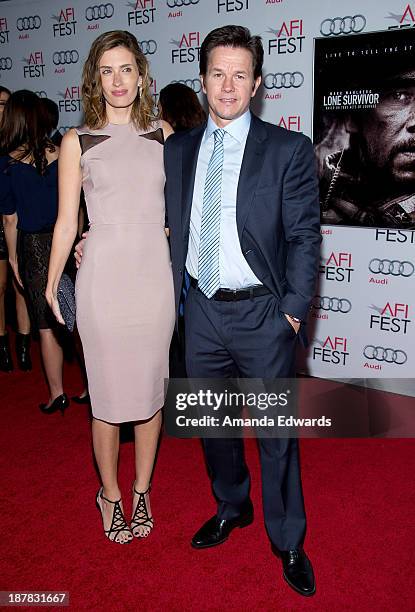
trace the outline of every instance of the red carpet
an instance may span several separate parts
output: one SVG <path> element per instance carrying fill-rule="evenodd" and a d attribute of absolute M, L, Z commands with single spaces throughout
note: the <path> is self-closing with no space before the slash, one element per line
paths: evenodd
<path fill-rule="evenodd" d="M 309 529 L 305 547 L 313 562 L 317 581 L 317 594 L 308 600 L 292 592 L 282 579 L 280 563 L 272 555 L 262 522 L 258 458 L 254 441 L 247 442 L 247 459 L 251 468 L 256 519 L 252 526 L 235 532 L 225 545 L 204 551 L 193 551 L 188 543 L 194 531 L 215 511 L 198 441 L 186 441 L 163 437 L 153 484 L 152 505 L 157 525 L 150 538 L 124 547 L 110 543 L 103 536 L 100 517 L 93 501 L 99 484 L 92 463 L 88 415 L 85 407 L 72 404 L 65 415 L 42 415 L 35 406 L 47 396 L 37 358 L 32 373 L 0 374 L 2 485 L 1 499 L 2 515 L 0 590 L 53 590 L 70 592 L 70 609 L 109 610 L 179 611 L 364 610 L 413 610 L 413 596 L 414 488 L 415 458 L 413 440 L 304 440 L 301 445 L 304 489 Z M 121 447 L 120 480 L 126 507 L 130 507 L 128 494 L 133 477 L 133 449 L 130 441 Z M 80 380 L 75 366 L 66 368 L 66 390 L 70 394 L 80 391 Z"/>

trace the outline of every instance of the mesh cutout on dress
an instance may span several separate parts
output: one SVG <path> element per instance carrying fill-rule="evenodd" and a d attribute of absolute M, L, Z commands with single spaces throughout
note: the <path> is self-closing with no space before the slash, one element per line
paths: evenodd
<path fill-rule="evenodd" d="M 164 145 L 164 136 L 162 128 L 159 128 L 154 131 L 148 133 L 142 134 L 139 135 L 142 137 L 151 140 L 155 140 L 161 144 Z"/>
<path fill-rule="evenodd" d="M 102 135 L 82 134 L 78 134 L 82 155 L 86 153 L 90 149 L 95 146 L 105 141 L 112 137 L 108 135 Z"/>

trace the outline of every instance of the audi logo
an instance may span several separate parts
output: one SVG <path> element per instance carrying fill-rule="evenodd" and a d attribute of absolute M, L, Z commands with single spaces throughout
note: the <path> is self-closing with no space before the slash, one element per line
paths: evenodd
<path fill-rule="evenodd" d="M 344 313 L 348 313 L 352 308 L 352 304 L 348 299 L 335 297 L 322 296 L 316 295 L 313 300 L 312 304 L 313 308 L 328 311 Z"/>
<path fill-rule="evenodd" d="M 366 27 L 366 18 L 360 14 L 354 16 L 336 17 L 332 19 L 326 19 L 321 23 L 320 30 L 321 34 L 326 37 L 331 36 L 337 36 L 343 34 L 359 33 Z"/>
<path fill-rule="evenodd" d="M 77 50 L 69 50 L 67 51 L 58 51 L 54 52 L 53 57 L 53 61 L 54 65 L 73 64 L 77 63 L 79 59 L 79 54 Z"/>
<path fill-rule="evenodd" d="M 274 74 L 270 73 L 265 76 L 264 81 L 264 89 L 300 88 L 304 81 L 304 75 L 300 72 L 286 72 L 284 73 L 276 73 Z"/>
<path fill-rule="evenodd" d="M 0 70 L 11 70 L 13 63 L 11 58 L 9 57 L 3 57 L 1 58 L 0 59 Z"/>
<path fill-rule="evenodd" d="M 107 4 L 94 5 L 86 8 L 85 13 L 85 17 L 87 21 L 99 20 L 102 19 L 111 18 L 114 14 L 114 6 L 110 3 L 105 3 Z"/>
<path fill-rule="evenodd" d="M 200 93 L 202 90 L 201 81 L 198 79 L 188 79 L 186 80 L 175 80 L 171 82 L 174 83 L 181 83 L 186 85 L 191 88 L 196 92 L 194 93 Z"/>
<path fill-rule="evenodd" d="M 39 29 L 41 26 L 41 19 L 39 15 L 32 16 L 19 18 L 18 18 L 16 22 L 16 26 L 19 31 L 32 30 Z"/>
<path fill-rule="evenodd" d="M 369 269 L 372 273 L 377 274 L 408 277 L 412 275 L 415 271 L 415 267 L 413 263 L 409 261 L 390 260 L 374 258 L 370 261 L 369 265 Z"/>
<path fill-rule="evenodd" d="M 39 90 L 41 91 L 35 91 L 36 95 L 41 98 L 47 98 L 48 96 L 47 97 L 47 92 L 43 90 Z"/>
<path fill-rule="evenodd" d="M 170 8 L 180 7 L 198 4 L 199 0 L 167 0 L 167 6 Z"/>
<path fill-rule="evenodd" d="M 59 125 L 58 130 L 61 134 L 64 134 L 71 129 L 71 126 L 60 126 Z"/>
<path fill-rule="evenodd" d="M 144 55 L 151 55 L 157 52 L 157 45 L 156 41 L 152 40 L 142 40 L 144 41 L 139 41 L 139 44 L 142 51 Z"/>
<path fill-rule="evenodd" d="M 389 348 L 385 348 L 380 346 L 366 345 L 364 348 L 363 353 L 366 358 L 370 360 L 375 360 L 381 362 L 383 361 L 387 363 L 394 363 L 398 365 L 403 365 L 407 360 L 407 355 L 404 351 L 397 349 Z"/>

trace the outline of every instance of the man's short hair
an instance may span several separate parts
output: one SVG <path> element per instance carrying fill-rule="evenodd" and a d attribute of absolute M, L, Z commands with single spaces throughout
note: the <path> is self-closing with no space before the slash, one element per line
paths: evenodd
<path fill-rule="evenodd" d="M 206 37 L 201 45 L 200 54 L 200 75 L 206 75 L 209 57 L 210 52 L 215 48 L 221 46 L 236 48 L 242 48 L 248 50 L 252 55 L 254 79 L 261 77 L 263 63 L 264 53 L 261 36 L 252 36 L 248 28 L 242 26 L 228 25 L 212 30 Z"/>

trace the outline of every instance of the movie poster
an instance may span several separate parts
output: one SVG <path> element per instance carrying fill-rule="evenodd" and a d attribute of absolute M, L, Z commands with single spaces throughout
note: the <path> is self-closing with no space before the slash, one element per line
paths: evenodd
<path fill-rule="evenodd" d="M 313 138 L 319 171 L 321 214 L 321 222 L 325 224 L 406 229 L 415 229 L 415 29 L 396 30 L 320 39 L 315 41 Z"/>

